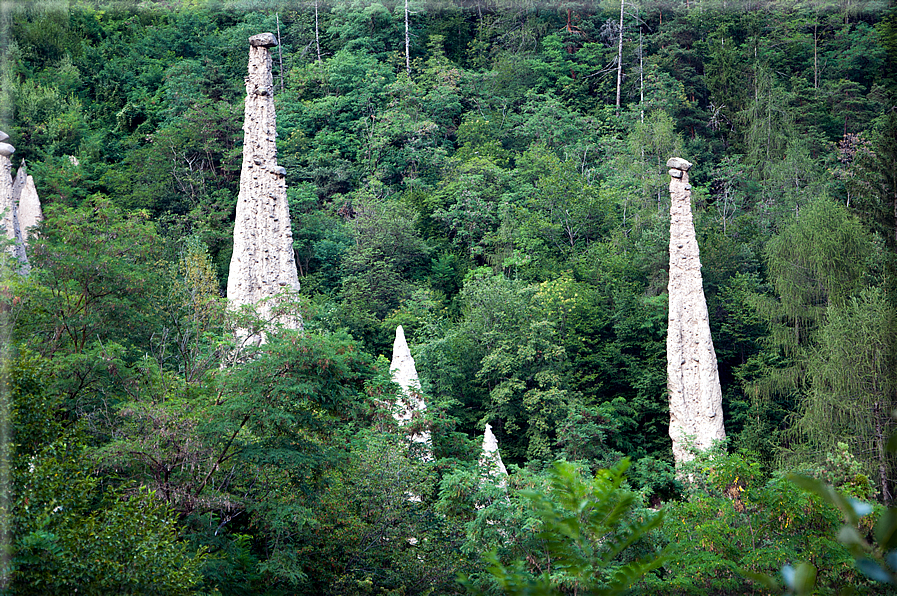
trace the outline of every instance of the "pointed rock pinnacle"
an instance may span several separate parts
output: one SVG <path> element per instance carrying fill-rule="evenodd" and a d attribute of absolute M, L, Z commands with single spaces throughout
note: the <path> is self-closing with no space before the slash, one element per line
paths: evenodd
<path fill-rule="evenodd" d="M 666 163 L 671 169 L 671 211 L 669 281 L 669 310 L 667 348 L 667 360 L 670 419 L 669 433 L 672 439 L 676 466 L 693 458 L 689 445 L 698 450 L 704 450 L 712 446 L 713 441 L 725 438 L 721 393 L 716 356 L 710 332 L 708 313 L 702 283 L 700 257 L 692 218 L 691 196 L 688 171 L 692 164 L 680 158 L 672 158 Z"/>
<path fill-rule="evenodd" d="M 404 399 L 402 403 L 396 405 L 394 409 L 394 417 L 401 427 L 413 419 L 415 413 L 422 414 L 426 409 L 426 404 L 422 398 L 420 384 L 414 361 L 405 338 L 403 327 L 399 325 L 396 329 L 396 335 L 393 348 L 393 354 L 390 369 L 393 381 L 399 385 L 402 389 Z M 427 453 L 424 459 L 432 459 L 432 451 L 430 447 L 430 434 L 428 430 L 412 435 L 412 442 L 425 444 Z"/>
<path fill-rule="evenodd" d="M 27 243 L 30 229 L 37 225 L 43 218 L 41 205 L 32 176 L 27 174 L 26 163 L 22 160 L 13 187 L 13 200 L 16 205 L 18 221 L 23 241 Z"/>
<path fill-rule="evenodd" d="M 508 473 L 501 458 L 497 439 L 493 433 L 491 425 L 487 423 L 485 427 L 481 456 L 479 460 L 480 467 L 490 476 L 495 479 L 497 484 L 501 487 L 506 487 Z"/>
<path fill-rule="evenodd" d="M 283 292 L 298 292 L 300 287 L 294 256 L 290 218 L 286 195 L 285 170 L 277 164 L 276 145 L 276 125 L 271 58 L 268 48 L 277 45 L 276 38 L 269 32 L 248 38 L 250 42 L 244 118 L 243 158 L 234 232 L 234 247 L 229 271 L 227 297 L 232 306 L 255 305 L 263 318 L 272 319 L 272 298 Z M 290 316 L 275 319 L 284 327 L 301 328 L 301 318 Z"/>

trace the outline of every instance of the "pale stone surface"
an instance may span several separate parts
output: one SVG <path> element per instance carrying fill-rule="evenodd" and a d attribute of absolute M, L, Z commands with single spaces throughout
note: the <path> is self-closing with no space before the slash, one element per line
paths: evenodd
<path fill-rule="evenodd" d="M 10 253 L 19 261 L 19 273 L 27 275 L 30 269 L 26 253 L 25 246 L 18 220 L 14 191 L 15 187 L 11 174 L 12 166 L 8 156 L 0 153 L 0 212 L 2 216 L 0 224 L 5 232 L 6 237 L 14 242 L 9 248 Z"/>
<path fill-rule="evenodd" d="M 683 165 L 680 177 L 672 177 L 670 182 L 671 208 L 669 286 L 669 315 L 667 345 L 669 406 L 670 410 L 670 433 L 676 465 L 692 459 L 693 455 L 688 449 L 689 443 L 699 450 L 708 449 L 714 441 L 725 438 L 721 395 L 716 356 L 710 332 L 708 313 L 702 285 L 700 258 L 692 219 L 689 177 L 687 171 L 691 164 L 679 158 L 671 158 L 667 166 Z"/>
<path fill-rule="evenodd" d="M 249 42 L 252 47 L 259 47 L 266 48 L 275 47 L 278 45 L 276 37 L 273 33 L 267 32 L 252 36 L 249 38 Z"/>
<path fill-rule="evenodd" d="M 12 189 L 12 195 L 13 203 L 18 206 L 18 202 L 22 192 L 26 184 L 28 176 L 25 162 L 23 159 L 16 174 L 17 175 L 13 178 Z"/>
<path fill-rule="evenodd" d="M 497 439 L 492 430 L 491 425 L 487 423 L 485 427 L 481 456 L 479 460 L 480 467 L 490 476 L 495 480 L 497 485 L 501 487 L 505 487 L 507 483 L 507 478 L 508 474 L 501 458 Z"/>
<path fill-rule="evenodd" d="M 666 162 L 667 167 L 685 171 L 687 171 L 691 168 L 693 164 L 684 159 L 677 157 L 672 157 Z"/>
<path fill-rule="evenodd" d="M 15 148 L 11 144 L 0 142 L 0 156 L 9 158 L 15 151 Z"/>
<path fill-rule="evenodd" d="M 23 242 L 27 242 L 29 235 L 29 230 L 38 224 L 43 218 L 41 205 L 32 176 L 27 174 L 26 164 L 23 160 L 20 166 L 14 183 L 13 200 L 17 208 L 17 216 Z"/>
<path fill-rule="evenodd" d="M 420 415 L 426 410 L 426 405 L 422 398 L 420 384 L 414 361 L 405 337 L 403 328 L 400 324 L 396 330 L 392 359 L 390 369 L 393 381 L 401 387 L 403 394 L 403 400 L 394 406 L 393 414 L 400 426 L 404 426 L 414 418 L 415 414 Z M 412 441 L 421 444 L 424 454 L 424 459 L 432 461 L 432 452 L 429 431 L 423 431 L 412 436 Z"/>
<path fill-rule="evenodd" d="M 294 255 L 289 211 L 286 195 L 285 170 L 278 166 L 276 152 L 276 127 L 271 57 L 267 48 L 277 44 L 273 34 L 266 33 L 251 37 L 250 42 L 244 118 L 244 134 L 243 157 L 234 233 L 234 248 L 229 271 L 227 297 L 232 306 L 255 305 L 262 317 L 290 328 L 301 328 L 302 322 L 298 316 L 274 318 L 272 314 L 273 297 L 286 292 L 298 292 L 300 287 Z"/>

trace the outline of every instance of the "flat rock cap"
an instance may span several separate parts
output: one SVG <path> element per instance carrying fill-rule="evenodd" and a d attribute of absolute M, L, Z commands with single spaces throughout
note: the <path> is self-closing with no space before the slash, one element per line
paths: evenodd
<path fill-rule="evenodd" d="M 693 164 L 684 159 L 677 157 L 672 157 L 666 162 L 667 167 L 671 168 L 675 168 L 680 170 L 687 171 L 691 168 Z"/>
<path fill-rule="evenodd" d="M 9 157 L 15 152 L 15 148 L 11 145 L 7 143 L 0 142 L 0 156 Z"/>
<path fill-rule="evenodd" d="M 256 47 L 264 47 L 268 48 L 278 46 L 277 40 L 274 34 L 269 32 L 253 35 L 249 39 L 250 45 Z"/>
<path fill-rule="evenodd" d="M 8 139 L 9 139 L 9 135 L 6 133 L 2 131 L 0 131 L 0 142 L 5 141 Z"/>

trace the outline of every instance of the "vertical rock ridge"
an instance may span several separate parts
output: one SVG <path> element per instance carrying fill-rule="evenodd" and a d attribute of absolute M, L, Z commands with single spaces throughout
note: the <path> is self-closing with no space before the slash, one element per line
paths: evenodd
<path fill-rule="evenodd" d="M 396 329 L 396 336 L 394 342 L 392 359 L 390 369 L 393 381 L 401 387 L 404 399 L 393 408 L 394 417 L 401 427 L 407 424 L 416 416 L 423 414 L 426 410 L 426 404 L 422 398 L 419 379 L 415 364 L 406 340 L 403 328 L 400 324 Z M 411 438 L 414 443 L 419 443 L 424 451 L 423 459 L 432 461 L 432 451 L 430 435 L 428 431 L 413 433 Z"/>
<path fill-rule="evenodd" d="M 30 229 L 37 225 L 43 218 L 41 205 L 32 176 L 27 173 L 25 161 L 23 160 L 20 165 L 13 186 L 13 200 L 16 206 L 17 216 L 20 230 L 23 241 L 27 243 Z"/>
<path fill-rule="evenodd" d="M 671 199 L 670 216 L 669 312 L 667 346 L 667 361 L 670 420 L 669 434 L 672 439 L 676 466 L 693 458 L 689 445 L 699 450 L 708 449 L 714 441 L 725 438 L 721 395 L 716 356 L 710 332 L 708 313 L 702 283 L 700 257 L 691 212 L 691 188 L 688 171 L 692 164 L 682 158 L 671 158 L 667 163 L 671 177 L 670 188 Z"/>
<path fill-rule="evenodd" d="M 272 317 L 274 297 L 284 292 L 297 292 L 300 288 L 295 261 L 288 205 L 286 196 L 285 169 L 277 165 L 276 138 L 276 119 L 273 93 L 274 89 L 269 48 L 278 45 L 273 33 L 263 33 L 249 38 L 249 54 L 245 104 L 243 156 L 234 232 L 234 248 L 229 270 L 227 295 L 231 306 L 254 305 L 263 318 L 290 328 L 301 328 L 301 319 L 297 316 Z"/>
<path fill-rule="evenodd" d="M 21 189 L 12 178 L 12 171 L 11 156 L 16 150 L 10 143 L 0 142 L 0 211 L 2 215 L 0 223 L 4 230 L 7 238 L 14 241 L 8 250 L 19 263 L 18 272 L 23 275 L 27 275 L 30 271 L 30 265 L 26 254 L 25 243 L 19 223 L 17 211 L 17 194 Z M 0 140 L 4 141 L 10 137 L 5 133 L 0 131 Z"/>

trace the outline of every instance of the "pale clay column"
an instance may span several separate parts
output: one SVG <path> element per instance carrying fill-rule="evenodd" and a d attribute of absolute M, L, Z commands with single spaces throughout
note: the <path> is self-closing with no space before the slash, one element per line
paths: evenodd
<path fill-rule="evenodd" d="M 393 413 L 394 418 L 402 427 L 410 422 L 415 414 L 422 415 L 426 410 L 426 405 L 421 395 L 421 388 L 416 367 L 405 337 L 403 327 L 397 326 L 390 369 L 393 381 L 401 387 L 403 395 L 401 401 L 394 406 Z M 411 441 L 420 445 L 422 459 L 426 461 L 433 461 L 430 433 L 427 430 L 412 435 Z"/>
<path fill-rule="evenodd" d="M 479 461 L 480 470 L 489 477 L 501 488 L 506 488 L 508 474 L 501 457 L 497 439 L 492 430 L 491 425 L 487 423 L 485 426 L 481 455 Z"/>
<path fill-rule="evenodd" d="M 673 157 L 667 163 L 671 177 L 670 188 L 671 201 L 670 214 L 669 312 L 667 346 L 667 361 L 670 420 L 669 433 L 672 439 L 676 467 L 694 457 L 688 447 L 689 443 L 698 450 L 706 450 L 715 441 L 725 438 L 721 395 L 716 356 L 710 331 L 708 314 L 702 283 L 700 258 L 691 211 L 691 189 L 688 172 L 692 164 L 683 159 Z"/>
<path fill-rule="evenodd" d="M 6 237 L 14 243 L 7 249 L 18 262 L 18 273 L 25 276 L 31 271 L 26 252 L 25 243 L 19 223 L 17 211 L 17 194 L 21 189 L 13 182 L 11 157 L 15 151 L 14 147 L 5 141 L 10 137 L 4 132 L 0 131 L 0 225 L 4 229 Z"/>
<path fill-rule="evenodd" d="M 268 48 L 278 45 L 273 33 L 263 33 L 249 38 L 249 55 L 245 105 L 243 158 L 234 232 L 234 247 L 229 272 L 227 294 L 231 306 L 255 305 L 263 319 L 273 319 L 271 298 L 283 292 L 298 292 L 300 286 L 295 262 L 289 210 L 286 196 L 285 169 L 277 165 L 276 146 L 276 126 L 271 59 Z M 301 328 L 302 322 L 298 316 L 289 316 L 270 321 L 291 328 Z M 260 337 L 255 339 L 258 343 L 265 340 Z"/>
<path fill-rule="evenodd" d="M 27 243 L 30 229 L 37 225 L 43 218 L 41 205 L 32 176 L 27 173 L 26 162 L 22 160 L 13 184 L 13 200 L 15 205 L 19 227 L 23 241 Z"/>

